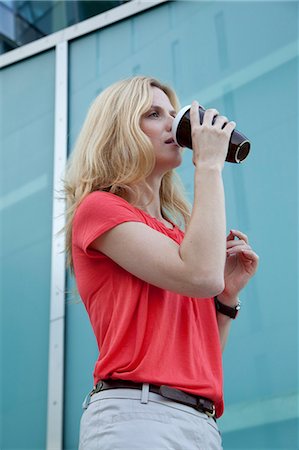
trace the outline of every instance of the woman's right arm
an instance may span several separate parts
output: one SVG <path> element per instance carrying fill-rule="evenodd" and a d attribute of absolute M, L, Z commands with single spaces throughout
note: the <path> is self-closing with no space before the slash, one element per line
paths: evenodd
<path fill-rule="evenodd" d="M 226 254 L 226 225 L 224 191 L 222 177 L 222 171 L 231 133 L 235 126 L 234 122 L 229 122 L 222 131 L 221 127 L 228 120 L 220 115 L 213 126 L 212 121 L 217 111 L 208 109 L 205 113 L 203 124 L 199 124 L 198 106 L 194 103 L 191 109 L 191 117 L 193 148 L 193 162 L 195 166 L 194 183 L 194 203 L 190 222 L 180 246 L 170 238 L 146 225 L 138 222 L 127 222 L 119 224 L 102 235 L 91 244 L 92 248 L 102 252 L 126 270 L 141 279 L 158 287 L 185 295 L 197 298 L 211 297 L 223 291 L 224 285 L 224 269 Z"/>
<path fill-rule="evenodd" d="M 217 116 L 215 123 L 212 126 L 213 118 L 219 112 L 214 109 L 207 110 L 204 115 L 203 124 L 199 123 L 198 104 L 194 102 L 191 109 L 190 116 L 192 128 L 193 162 L 195 166 L 194 183 L 194 202 L 190 224 L 180 248 L 180 252 L 182 259 L 197 268 L 212 289 L 211 296 L 217 295 L 213 293 L 214 288 L 219 294 L 224 288 L 224 271 L 226 256 L 226 226 L 225 199 L 222 172 L 231 134 L 235 126 L 234 122 L 227 123 L 229 119 L 223 116 Z M 225 129 L 221 129 L 226 122 Z"/>

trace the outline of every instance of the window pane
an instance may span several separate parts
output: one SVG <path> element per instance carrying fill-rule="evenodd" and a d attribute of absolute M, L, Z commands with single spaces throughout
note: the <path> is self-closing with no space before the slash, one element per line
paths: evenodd
<path fill-rule="evenodd" d="M 0 251 L 1 263 L 1 296 L 0 300 L 1 312 L 0 320 L 1 340 L 1 421 L 2 429 L 0 447 L 4 449 L 28 448 L 45 449 L 47 401 L 49 312 L 51 252 L 53 152 L 54 126 L 54 73 L 55 65 L 54 52 L 48 52 L 0 70 L 0 103 L 1 107 L 0 150 L 1 159 L 0 170 L 1 189 L 0 196 L 1 243 Z"/>

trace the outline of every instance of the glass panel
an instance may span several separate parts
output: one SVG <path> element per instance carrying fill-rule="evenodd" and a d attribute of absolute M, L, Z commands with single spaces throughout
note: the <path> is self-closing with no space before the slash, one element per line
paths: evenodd
<path fill-rule="evenodd" d="M 298 288 L 298 222 L 297 218 L 298 144 L 297 130 L 298 116 L 298 2 L 170 2 L 76 40 L 71 44 L 70 61 L 70 148 L 72 148 L 91 102 L 99 92 L 114 81 L 136 74 L 148 74 L 159 78 L 175 87 L 183 105 L 196 99 L 206 107 L 214 107 L 237 123 L 237 128 L 249 137 L 252 147 L 249 157 L 242 165 L 225 164 L 224 175 L 226 194 L 228 228 L 238 228 L 249 235 L 252 246 L 260 256 L 260 271 L 242 293 L 243 307 L 238 319 L 232 325 L 231 334 L 224 355 L 224 371 L 226 411 L 219 421 L 225 449 L 292 449 L 297 447 L 298 429 Z M 66 413 L 65 448 L 76 448 L 83 397 L 91 387 L 93 366 L 96 356 L 96 345 L 88 324 L 87 316 L 81 303 L 69 303 L 67 310 L 67 351 L 68 359 L 66 391 Z M 179 170 L 192 201 L 193 196 L 191 151 L 186 150 L 183 163 Z M 75 337 L 75 330 L 80 330 L 80 337 Z"/>
<path fill-rule="evenodd" d="M 0 54 L 10 50 L 15 47 L 23 45 L 60 30 L 116 7 L 131 0 L 110 0 L 106 1 L 82 0 L 63 1 L 45 0 L 30 0 L 22 1 L 2 0 L 0 3 Z"/>
<path fill-rule="evenodd" d="M 47 403 L 48 351 L 50 284 L 52 215 L 52 195 L 54 128 L 54 87 L 55 65 L 54 52 L 50 51 L 1 70 L 0 75 L 1 120 L 0 125 L 0 152 L 1 158 L 0 171 L 1 189 L 0 198 L 1 242 L 0 252 L 1 262 L 1 296 L 0 300 L 1 312 L 0 320 L 1 340 L 1 419 L 0 448 L 7 450 L 20 449 L 45 449 Z"/>

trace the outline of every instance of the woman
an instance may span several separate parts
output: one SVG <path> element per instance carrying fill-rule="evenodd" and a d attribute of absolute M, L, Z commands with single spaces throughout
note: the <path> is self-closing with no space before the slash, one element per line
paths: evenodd
<path fill-rule="evenodd" d="M 95 387 L 85 400 L 80 433 L 80 449 L 185 449 L 221 449 L 221 439 L 215 417 L 222 416 L 223 408 L 221 352 L 225 345 L 231 321 L 238 309 L 238 294 L 257 270 L 258 258 L 242 232 L 232 229 L 226 238 L 225 204 L 222 172 L 230 137 L 235 125 L 212 108 L 207 110 L 200 125 L 197 102 L 193 102 L 191 110 L 194 174 L 194 199 L 191 216 L 181 187 L 174 178 L 174 170 L 182 162 L 182 149 L 174 143 L 171 133 L 172 123 L 179 106 L 175 93 L 170 88 L 151 78 L 136 77 L 114 84 L 99 95 L 92 104 L 80 134 L 67 171 L 66 188 L 68 202 L 67 247 L 70 264 L 73 268 L 79 292 L 87 310 L 101 352 L 94 371 Z"/>

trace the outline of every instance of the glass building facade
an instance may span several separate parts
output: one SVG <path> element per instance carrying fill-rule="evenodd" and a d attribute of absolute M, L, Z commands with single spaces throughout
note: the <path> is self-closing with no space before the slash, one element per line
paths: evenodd
<path fill-rule="evenodd" d="M 298 1 L 230 2 L 163 1 L 133 12 L 127 4 L 115 8 L 115 12 L 128 11 L 122 18 L 74 37 L 40 49 L 24 59 L 10 61 L 0 56 L 0 124 L 1 304 L 0 328 L 1 336 L 1 397 L 0 448 L 4 450 L 29 449 L 77 449 L 82 399 L 91 388 L 93 368 L 97 355 L 96 343 L 83 305 L 75 292 L 74 281 L 69 275 L 62 293 L 51 289 L 53 269 L 53 227 L 55 199 L 56 139 L 61 120 L 66 120 L 67 152 L 71 152 L 91 102 L 106 86 L 119 79 L 138 74 L 152 75 L 175 87 L 183 106 L 196 99 L 207 108 L 214 107 L 232 120 L 251 141 L 251 153 L 242 165 L 225 164 L 224 173 L 228 229 L 237 228 L 248 234 L 252 246 L 260 256 L 259 272 L 241 294 L 242 309 L 232 328 L 223 357 L 224 369 L 225 413 L 219 421 L 225 450 L 299 450 L 298 357 L 298 18 Z M 56 380 L 50 368 L 51 352 L 62 345 L 63 364 L 57 366 L 63 377 L 63 412 L 62 428 L 55 437 L 49 435 L 55 403 L 47 387 Z M 192 153 L 186 149 L 182 166 L 178 170 L 192 202 L 193 196 Z M 65 48 L 67 112 L 61 113 L 57 96 L 63 64 L 59 56 L 60 48 Z M 53 318 L 50 313 L 54 294 L 63 295 L 64 311 Z M 51 327 L 61 320 L 64 340 L 52 346 Z"/>
<path fill-rule="evenodd" d="M 70 1 L 60 0 L 21 0 L 2 0 L 0 3 L 0 54 L 8 51 L 75 24 L 122 4 L 130 0 L 103 0 L 99 1 L 91 0 L 74 0 Z"/>

